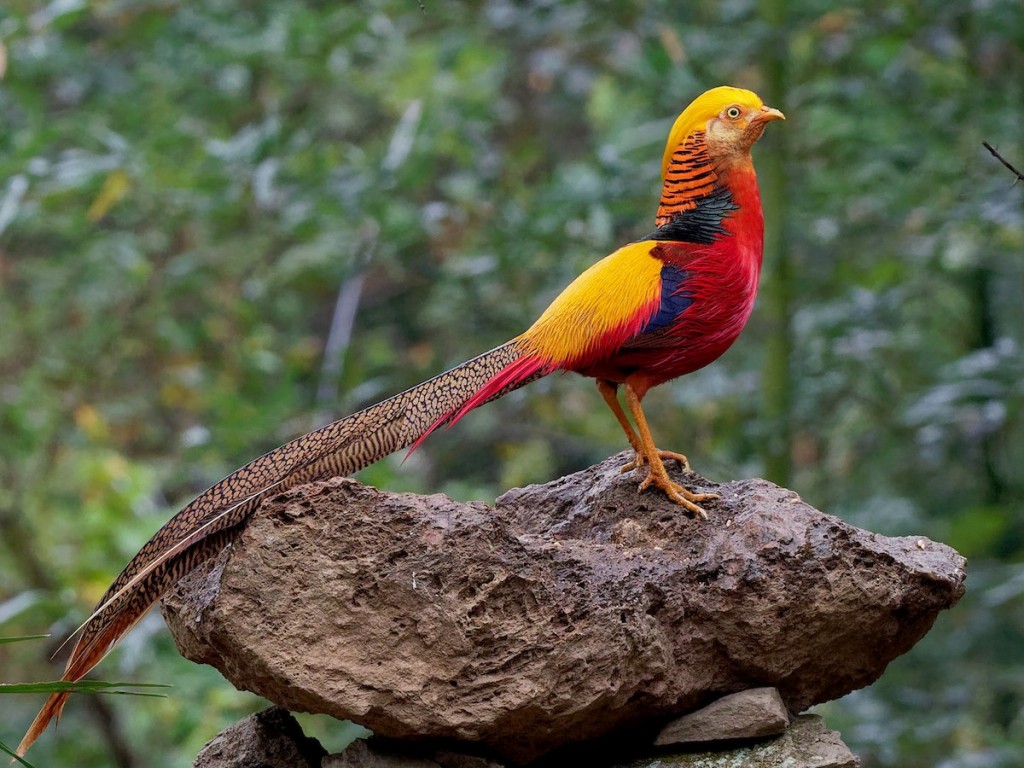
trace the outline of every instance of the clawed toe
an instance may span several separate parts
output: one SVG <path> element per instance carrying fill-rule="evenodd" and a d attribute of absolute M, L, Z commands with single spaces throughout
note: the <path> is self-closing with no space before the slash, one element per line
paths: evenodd
<path fill-rule="evenodd" d="M 669 499 L 702 519 L 708 519 L 707 512 L 697 503 L 721 498 L 718 494 L 708 493 L 693 493 L 684 487 L 669 480 L 667 476 L 662 477 L 651 471 L 639 486 L 640 493 L 653 485 L 666 494 Z"/>
<path fill-rule="evenodd" d="M 666 490 L 665 492 L 669 499 L 682 506 L 692 513 L 696 516 L 704 520 L 708 520 L 708 514 L 702 507 L 690 500 L 680 493 Z M 679 488 L 685 492 L 685 489 Z"/>
<path fill-rule="evenodd" d="M 633 459 L 620 467 L 619 474 L 624 474 L 628 472 L 639 468 L 646 463 L 641 454 L 635 454 Z"/>
<path fill-rule="evenodd" d="M 658 451 L 659 458 L 663 461 L 677 461 L 688 474 L 692 472 L 688 459 L 685 455 L 669 451 Z M 633 459 L 620 467 L 620 475 L 642 467 L 648 464 L 647 458 L 643 453 L 635 452 Z"/>
<path fill-rule="evenodd" d="M 688 499 L 694 502 L 713 501 L 721 498 L 719 494 L 711 493 L 694 493 L 686 491 Z"/>
<path fill-rule="evenodd" d="M 685 455 L 669 451 L 659 451 L 659 457 L 664 461 L 673 460 L 679 462 L 684 471 L 688 474 L 692 472 L 688 459 Z"/>

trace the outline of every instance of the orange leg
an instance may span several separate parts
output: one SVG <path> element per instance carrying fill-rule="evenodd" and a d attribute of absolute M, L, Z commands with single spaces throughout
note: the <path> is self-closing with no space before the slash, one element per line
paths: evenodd
<path fill-rule="evenodd" d="M 661 490 L 672 500 L 702 518 L 707 519 L 707 513 L 697 503 L 719 498 L 718 494 L 702 494 L 694 493 L 674 482 L 669 478 L 662 461 L 662 453 L 656 448 L 645 416 L 641 406 L 641 400 L 646 391 L 646 387 L 636 388 L 628 380 L 624 385 L 627 404 L 636 424 L 642 452 L 649 467 L 649 473 L 640 486 L 641 491 L 653 485 Z"/>
<path fill-rule="evenodd" d="M 597 386 L 606 403 L 613 413 L 625 433 L 628 440 L 636 455 L 641 456 L 642 446 L 617 397 L 618 385 L 614 382 L 603 379 L 596 379 Z M 621 469 L 626 472 L 628 468 L 633 468 L 632 462 Z"/>
<path fill-rule="evenodd" d="M 618 384 L 608 380 L 596 379 L 597 386 L 606 403 L 612 411 L 627 437 L 634 452 L 634 458 L 619 469 L 621 473 L 637 469 L 648 463 L 647 455 L 640 439 L 637 435 L 629 421 L 617 397 Z M 675 452 L 658 450 L 656 452 L 660 459 L 664 461 L 674 460 L 679 462 L 687 473 L 691 471 L 687 456 Z"/>

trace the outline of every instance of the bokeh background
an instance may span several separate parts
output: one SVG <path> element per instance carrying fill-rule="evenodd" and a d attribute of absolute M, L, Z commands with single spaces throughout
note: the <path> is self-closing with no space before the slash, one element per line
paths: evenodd
<path fill-rule="evenodd" d="M 489 349 L 525 328 L 562 286 L 598 257 L 652 229 L 663 141 L 673 118 L 699 91 L 724 82 L 752 88 L 788 115 L 754 149 L 767 215 L 766 267 L 759 304 L 744 336 L 716 366 L 654 391 L 647 401 L 659 444 L 688 452 L 698 470 L 718 481 L 758 474 L 789 486 L 819 508 L 881 533 L 923 535 L 952 544 L 970 559 L 967 596 L 873 686 L 820 709 L 870 768 L 1020 766 L 1024 742 L 1024 187 L 982 147 L 985 139 L 1024 169 L 1024 7 L 1019 0 L 893 0 L 847 4 L 814 0 L 651 2 L 552 0 L 301 2 L 294 0 L 6 0 L 0 14 L 6 72 L 0 90 L 0 636 L 68 631 L 81 621 L 120 567 L 169 515 L 204 487 L 266 449 Z M 382 487 L 489 500 L 507 486 L 553 479 L 624 448 L 621 434 L 590 381 L 556 375 L 492 404 L 430 440 L 404 465 L 395 456 L 361 474 Z M 31 756 L 38 765 L 184 766 L 217 731 L 264 703 L 178 656 L 155 611 L 97 671 L 106 679 L 175 684 L 166 699 L 77 697 Z M 53 679 L 49 641 L 0 645 L 0 681 Z M 0 740 L 16 744 L 41 698 L 0 698 Z M 314 721 L 330 747 L 338 728 Z"/>

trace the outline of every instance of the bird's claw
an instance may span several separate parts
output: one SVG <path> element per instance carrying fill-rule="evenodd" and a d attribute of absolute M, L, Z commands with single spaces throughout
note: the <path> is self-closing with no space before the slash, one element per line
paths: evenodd
<path fill-rule="evenodd" d="M 695 493 L 678 484 L 671 481 L 666 475 L 662 476 L 652 470 L 639 486 L 639 491 L 642 492 L 653 485 L 666 494 L 668 498 L 702 519 L 708 520 L 707 512 L 697 502 L 716 500 L 720 498 L 719 494 L 709 493 Z"/>
<path fill-rule="evenodd" d="M 658 456 L 664 461 L 669 461 L 673 460 L 679 462 L 686 474 L 692 472 L 688 459 L 685 455 L 675 452 L 658 450 Z M 642 467 L 648 464 L 647 457 L 641 452 L 635 450 L 634 458 L 625 464 L 620 469 L 620 475 Z"/>
<path fill-rule="evenodd" d="M 637 469 L 647 463 L 645 458 L 639 453 L 635 453 L 634 458 L 620 467 L 619 474 L 624 474 L 635 469 Z"/>
<path fill-rule="evenodd" d="M 680 464 L 685 473 L 690 474 L 692 471 L 688 458 L 684 455 L 676 452 L 668 451 L 659 451 L 659 457 L 664 461 L 674 460 Z"/>

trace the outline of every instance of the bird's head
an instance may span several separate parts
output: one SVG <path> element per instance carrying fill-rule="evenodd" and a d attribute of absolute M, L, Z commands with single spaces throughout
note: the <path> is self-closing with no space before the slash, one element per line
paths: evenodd
<path fill-rule="evenodd" d="M 691 136 L 700 131 L 704 131 L 709 154 L 717 160 L 726 160 L 731 157 L 746 157 L 753 145 L 762 135 L 768 122 L 786 118 L 779 110 L 766 106 L 758 96 L 751 91 L 727 86 L 721 86 L 707 91 L 695 99 L 677 118 L 670 133 L 663 158 L 662 173 L 664 177 L 673 154 Z"/>

